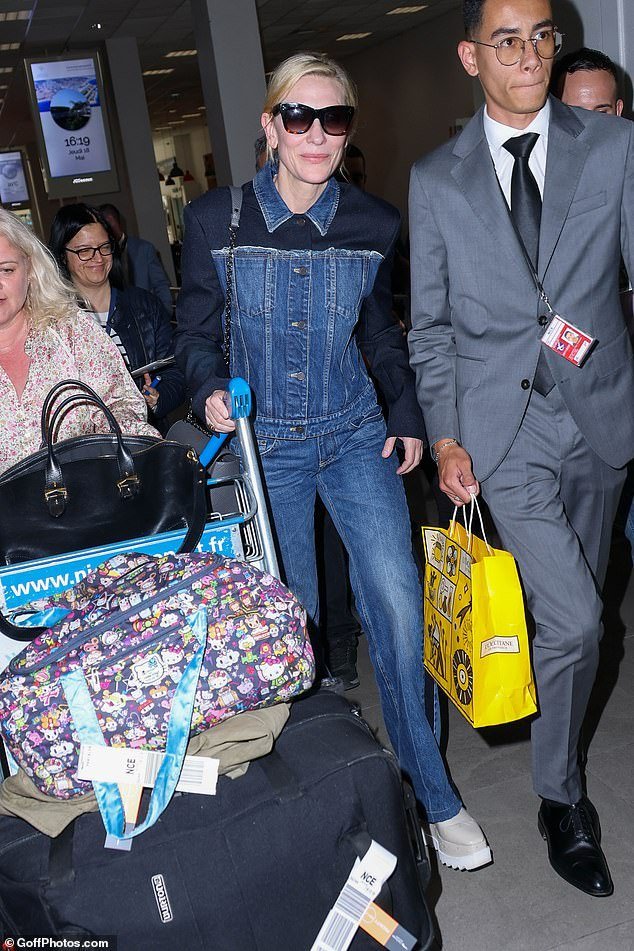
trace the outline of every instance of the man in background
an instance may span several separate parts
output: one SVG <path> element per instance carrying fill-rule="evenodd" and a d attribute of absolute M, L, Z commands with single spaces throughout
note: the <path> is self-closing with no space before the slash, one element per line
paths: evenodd
<path fill-rule="evenodd" d="M 171 318 L 173 311 L 172 298 L 169 279 L 162 264 L 157 250 L 151 242 L 128 234 L 125 230 L 125 222 L 117 207 L 109 203 L 100 206 L 100 210 L 110 225 L 122 252 L 122 259 L 127 278 L 130 285 L 148 290 L 157 296 Z"/>
<path fill-rule="evenodd" d="M 550 90 L 565 104 L 611 115 L 622 116 L 623 100 L 619 95 L 619 78 L 616 66 L 608 56 L 597 50 L 584 47 L 563 57 L 554 66 Z"/>

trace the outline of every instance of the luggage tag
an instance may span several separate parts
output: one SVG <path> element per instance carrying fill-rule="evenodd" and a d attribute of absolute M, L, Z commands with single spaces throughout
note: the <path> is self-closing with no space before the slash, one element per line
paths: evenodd
<path fill-rule="evenodd" d="M 341 890 L 333 907 L 329 912 L 310 951 L 347 951 L 367 911 L 396 867 L 397 858 L 373 840 L 363 859 L 356 859 L 347 881 Z"/>
<path fill-rule="evenodd" d="M 556 312 L 550 312 L 550 322 L 540 341 L 547 346 L 557 354 L 575 366 L 581 367 L 587 358 L 597 339 L 570 323 Z"/>
<path fill-rule="evenodd" d="M 412 951 L 418 943 L 418 939 L 408 931 L 380 907 L 373 902 L 369 906 L 360 922 L 360 927 L 381 945 L 391 951 Z"/>
<path fill-rule="evenodd" d="M 116 782 L 119 786 L 125 817 L 125 833 L 132 831 L 136 824 L 144 787 L 153 788 L 164 754 L 154 751 L 121 747 L 109 747 L 88 743 L 81 743 L 76 778 L 87 781 Z M 207 757 L 186 756 L 176 791 L 215 795 L 220 760 Z M 130 851 L 133 839 L 121 838 L 108 834 L 104 843 L 105 848 Z"/>

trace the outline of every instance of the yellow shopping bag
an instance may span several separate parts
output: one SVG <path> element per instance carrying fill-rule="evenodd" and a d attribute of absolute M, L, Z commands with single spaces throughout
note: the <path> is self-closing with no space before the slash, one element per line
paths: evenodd
<path fill-rule="evenodd" d="M 536 712 L 536 696 L 530 661 L 523 599 L 515 561 L 510 553 L 489 546 L 482 526 L 483 541 L 471 531 L 474 507 L 480 512 L 474 497 L 468 529 L 462 527 L 454 518 L 448 530 L 425 527 L 423 531 L 426 558 L 424 596 L 425 630 L 423 665 L 473 727 L 489 726 L 514 721 Z"/>

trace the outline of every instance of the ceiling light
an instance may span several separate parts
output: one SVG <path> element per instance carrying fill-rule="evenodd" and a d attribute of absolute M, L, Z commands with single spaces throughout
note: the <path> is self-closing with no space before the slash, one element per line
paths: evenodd
<path fill-rule="evenodd" d="M 185 123 L 184 122 L 183 118 L 178 120 L 168 120 L 168 124 L 170 125 L 181 124 Z"/>
<path fill-rule="evenodd" d="M 26 20 L 30 18 L 32 10 L 22 10 L 18 11 L 0 12 L 0 22 L 7 22 L 19 20 Z"/>
<path fill-rule="evenodd" d="M 13 67 L 0 67 L 0 73 L 3 74 L 11 73 L 13 71 Z"/>
<path fill-rule="evenodd" d="M 199 111 L 203 111 L 206 110 L 206 106 L 203 105 L 198 107 Z"/>
<path fill-rule="evenodd" d="M 161 131 L 170 131 L 170 127 L 166 125 L 166 126 L 161 127 L 157 127 L 153 130 L 156 132 Z"/>
<path fill-rule="evenodd" d="M 416 13 L 423 10 L 427 8 L 428 4 L 423 4 L 425 5 L 407 6 L 398 7 L 388 11 L 386 15 L 411 14 Z"/>
<path fill-rule="evenodd" d="M 345 34 L 337 37 L 337 41 L 345 41 L 362 39 L 367 37 L 371 35 L 371 32 L 363 32 L 359 33 L 355 33 Z"/>
<path fill-rule="evenodd" d="M 179 57 L 186 57 L 193 56 L 197 55 L 197 50 L 193 49 L 194 50 L 176 50 L 168 52 L 165 56 L 166 58 Z"/>
<path fill-rule="evenodd" d="M 168 175 L 173 178 L 178 177 L 184 177 L 184 172 L 177 163 L 176 158 L 174 158 L 174 162 L 172 167 Z"/>
<path fill-rule="evenodd" d="M 174 68 L 158 68 L 154 69 L 143 70 L 143 76 L 165 75 L 174 72 Z"/>
<path fill-rule="evenodd" d="M 102 29 L 102 25 L 100 22 L 96 22 L 92 24 L 91 25 L 91 30 L 95 31 L 99 31 Z"/>
<path fill-rule="evenodd" d="M 183 114 L 182 118 L 184 119 L 191 118 L 198 118 L 200 117 L 199 113 L 192 113 L 188 114 Z"/>
<path fill-rule="evenodd" d="M 16 50 L 20 48 L 20 43 L 16 42 L 11 43 L 0 43 L 0 51 L 4 52 L 7 51 L 12 51 Z"/>

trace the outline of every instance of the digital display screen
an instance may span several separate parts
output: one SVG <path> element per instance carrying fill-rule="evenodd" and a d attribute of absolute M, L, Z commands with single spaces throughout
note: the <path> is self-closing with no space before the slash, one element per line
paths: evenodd
<path fill-rule="evenodd" d="M 30 201 L 22 154 L 20 151 L 11 151 L 7 152 L 0 152 L 0 203 L 6 207 L 18 206 L 22 207 L 30 205 Z"/>
<path fill-rule="evenodd" d="M 117 189 L 118 185 L 111 155 L 109 131 L 103 105 L 103 91 L 95 55 L 44 61 L 29 61 L 27 68 L 46 158 L 47 190 L 51 197 L 62 197 Z"/>

